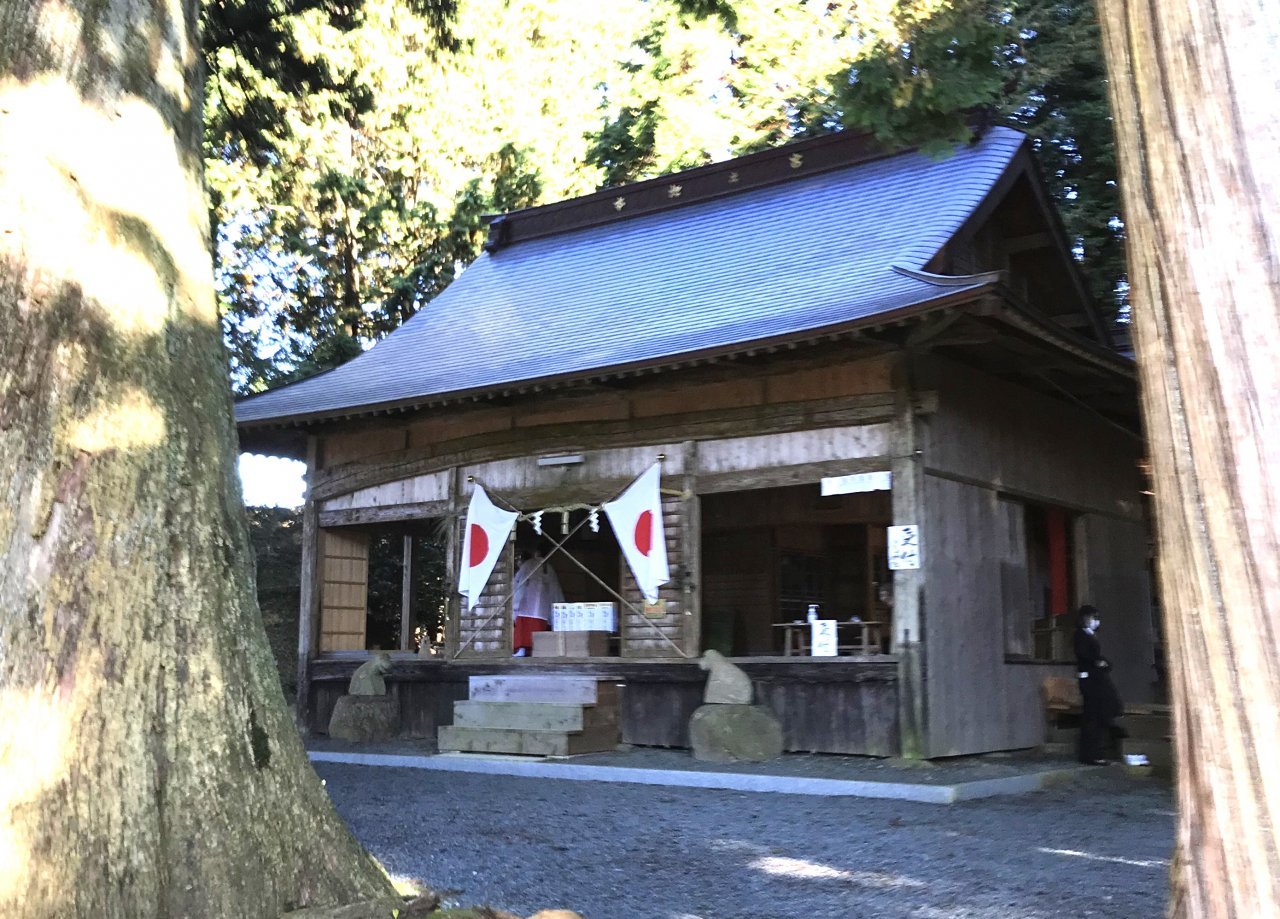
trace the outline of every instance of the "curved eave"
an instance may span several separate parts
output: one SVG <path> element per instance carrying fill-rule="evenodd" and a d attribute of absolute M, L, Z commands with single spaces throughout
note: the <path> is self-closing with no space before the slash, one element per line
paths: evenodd
<path fill-rule="evenodd" d="M 961 290 L 950 290 L 940 296 L 902 308 L 847 322 L 732 345 L 689 352 L 668 358 L 614 365 L 589 371 L 546 376 L 510 382 L 499 386 L 457 391 L 360 407 L 354 410 L 332 410 L 261 420 L 237 421 L 240 432 L 293 428 L 394 414 L 560 389 L 581 385 L 658 373 L 857 336 L 861 333 L 903 323 L 942 309 L 955 307 L 978 299 L 998 288 L 998 277 L 992 274 L 973 277 Z"/>

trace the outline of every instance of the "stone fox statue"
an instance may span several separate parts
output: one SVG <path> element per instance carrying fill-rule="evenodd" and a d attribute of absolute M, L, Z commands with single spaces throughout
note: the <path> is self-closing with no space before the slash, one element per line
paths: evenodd
<path fill-rule="evenodd" d="M 376 696 L 385 695 L 387 691 L 383 676 L 391 670 L 391 659 L 384 651 L 376 654 L 357 669 L 351 679 L 348 691 L 349 695 L 372 695 Z"/>
<path fill-rule="evenodd" d="M 750 705 L 753 701 L 753 687 L 750 679 L 743 670 L 731 663 L 720 653 L 714 650 L 706 650 L 699 662 L 700 668 L 709 672 L 704 695 L 704 704 L 731 704 Z"/>

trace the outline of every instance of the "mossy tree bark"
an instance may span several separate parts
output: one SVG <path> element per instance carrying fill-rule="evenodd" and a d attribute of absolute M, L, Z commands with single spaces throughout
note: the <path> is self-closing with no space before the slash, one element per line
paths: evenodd
<path fill-rule="evenodd" d="M 190 0 L 0 0 L 0 490 L 0 914 L 9 917 L 275 917 L 285 910 L 387 897 L 391 885 L 339 820 L 307 761 L 281 694 L 254 597 L 251 555 L 234 463 L 236 452 L 225 360 L 214 303 L 201 149 L 201 85 L 197 5 Z"/>
<path fill-rule="evenodd" d="M 1100 5 L 1115 119 L 1127 226 L 1135 337 L 1153 469 L 1162 588 L 1176 730 L 1179 813 L 1172 910 L 1176 916 L 1280 916 L 1280 562 L 1280 195 L 1280 72 L 1274 63 L 1280 28 L 1273 1 L 1103 0 Z"/>

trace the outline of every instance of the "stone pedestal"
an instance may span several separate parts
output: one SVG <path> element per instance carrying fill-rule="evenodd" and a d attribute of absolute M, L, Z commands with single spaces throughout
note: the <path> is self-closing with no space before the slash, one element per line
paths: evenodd
<path fill-rule="evenodd" d="M 690 737 L 694 757 L 699 760 L 713 762 L 763 762 L 780 756 L 783 751 L 783 737 L 781 723 L 773 712 L 765 706 L 737 704 L 705 704 L 696 710 L 690 720 Z"/>
<path fill-rule="evenodd" d="M 388 695 L 344 695 L 337 700 L 329 723 L 329 734 L 331 738 L 356 743 L 384 741 L 392 739 L 399 734 L 399 705 L 397 697 Z"/>

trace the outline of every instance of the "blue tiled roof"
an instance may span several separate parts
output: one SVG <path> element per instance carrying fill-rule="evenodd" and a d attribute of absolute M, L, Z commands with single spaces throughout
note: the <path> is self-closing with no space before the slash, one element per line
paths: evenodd
<path fill-rule="evenodd" d="M 816 330 L 952 296 L 967 287 L 935 283 L 894 270 L 922 268 L 986 198 L 1025 140 L 1019 132 L 995 127 L 976 142 L 943 159 L 906 153 L 658 212 L 522 242 L 479 257 L 453 284 L 393 334 L 350 362 L 327 373 L 240 401 L 235 409 L 239 423 L 282 421 L 299 416 L 351 414 L 383 405 L 430 401 L 455 393 L 493 390 L 554 376 L 579 375 Z"/>

